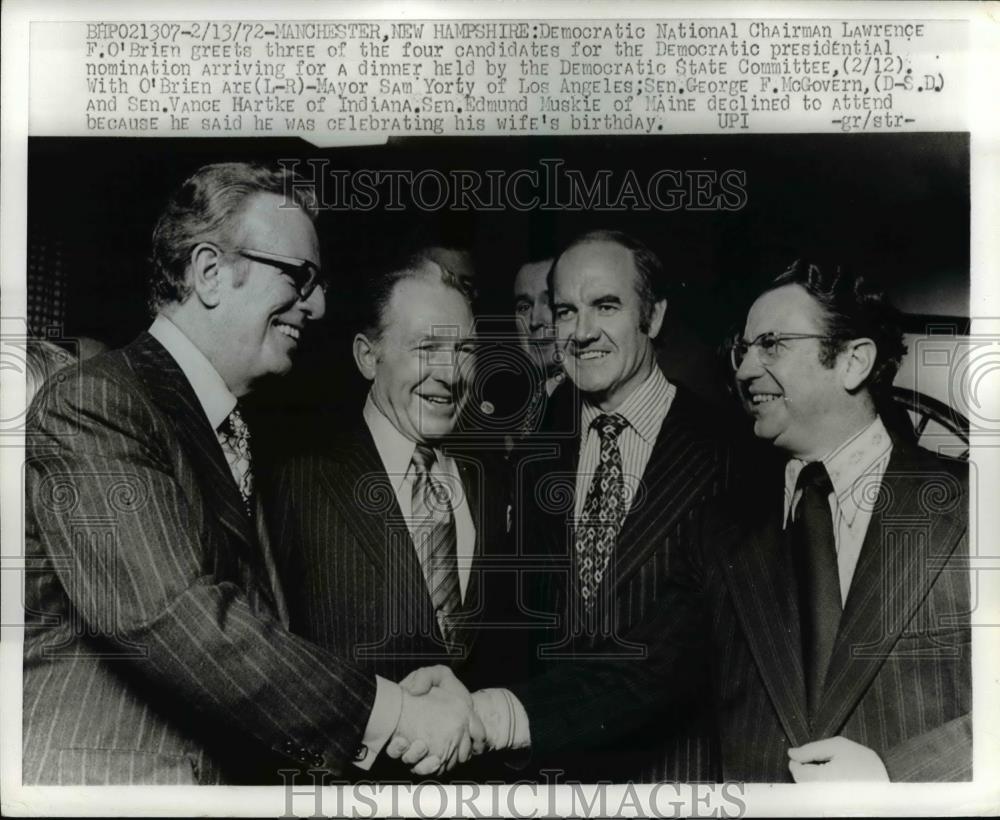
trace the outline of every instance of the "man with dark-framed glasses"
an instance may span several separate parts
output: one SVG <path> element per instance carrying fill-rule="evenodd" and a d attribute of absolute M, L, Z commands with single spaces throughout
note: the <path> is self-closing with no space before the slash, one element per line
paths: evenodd
<path fill-rule="evenodd" d="M 197 169 L 171 197 L 153 232 L 152 325 L 128 346 L 86 361 L 77 372 L 49 382 L 29 432 L 25 464 L 25 528 L 26 558 L 22 780 L 26 784 L 60 785 L 277 783 L 279 769 L 305 767 L 337 773 L 356 761 L 379 685 L 373 674 L 289 631 L 286 605 L 262 518 L 254 474 L 253 444 L 241 401 L 263 378 L 288 373 L 301 338 L 325 312 L 314 195 L 288 172 L 242 163 L 222 163 Z M 455 696 L 422 701 L 418 709 L 404 695 L 383 731 L 418 735 L 447 758 L 467 739 L 469 709 Z M 441 705 L 455 706 L 456 716 L 442 712 Z"/>
<path fill-rule="evenodd" d="M 495 689 L 473 695 L 491 746 L 531 747 L 537 755 L 604 744 L 630 730 L 681 710 L 698 689 L 692 670 L 699 655 L 711 656 L 714 711 L 722 748 L 723 778 L 754 782 L 807 781 L 958 781 L 971 779 L 972 755 L 968 548 L 968 465 L 936 456 L 887 431 L 881 416 L 904 349 L 896 314 L 880 293 L 858 276 L 797 261 L 756 299 L 730 352 L 739 394 L 758 438 L 773 444 L 786 460 L 782 474 L 736 490 L 749 504 L 729 500 L 691 524 L 700 530 L 696 549 L 677 553 L 658 614 L 627 637 L 649 647 L 649 657 L 634 663 L 599 661 L 554 671 L 511 689 L 516 699 L 513 722 Z"/>

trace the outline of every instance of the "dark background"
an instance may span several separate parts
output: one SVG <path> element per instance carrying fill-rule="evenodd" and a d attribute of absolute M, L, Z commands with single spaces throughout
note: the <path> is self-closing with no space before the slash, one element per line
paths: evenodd
<path fill-rule="evenodd" d="M 589 178 L 597 169 L 632 170 L 641 181 L 659 169 L 746 171 L 747 203 L 740 211 L 483 211 L 322 212 L 318 225 L 324 264 L 332 280 L 327 321 L 302 352 L 300 365 L 279 390 L 264 388 L 259 402 L 283 407 L 286 419 L 305 440 L 313 429 L 299 420 L 323 417 L 328 406 L 356 414 L 365 388 L 350 359 L 349 321 L 354 290 L 367 260 L 415 237 L 472 251 L 484 314 L 508 314 L 512 277 L 526 256 L 592 228 L 621 228 L 647 242 L 683 286 L 669 307 L 661 358 L 666 372 L 712 402 L 725 402 L 724 379 L 716 358 L 717 345 L 742 318 L 755 289 L 801 255 L 823 264 L 844 264 L 880 278 L 898 306 L 914 315 L 913 325 L 928 315 L 969 317 L 969 143 L 967 134 L 903 134 L 899 135 L 796 135 L 407 139 L 380 146 L 321 149 L 299 140 L 235 139 L 86 139 L 34 138 L 29 140 L 28 221 L 32 242 L 60 244 L 66 291 L 62 333 L 68 338 L 87 335 L 118 347 L 149 325 L 145 290 L 151 229 L 169 192 L 196 167 L 212 161 L 328 158 L 335 168 L 536 169 L 540 158 L 559 158 Z"/>

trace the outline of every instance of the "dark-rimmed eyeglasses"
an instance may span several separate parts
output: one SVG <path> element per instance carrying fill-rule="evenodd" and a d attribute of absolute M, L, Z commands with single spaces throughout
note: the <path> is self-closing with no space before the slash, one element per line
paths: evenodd
<path fill-rule="evenodd" d="M 283 274 L 290 278 L 302 301 L 307 300 L 318 286 L 324 293 L 327 289 L 328 283 L 319 267 L 311 261 L 250 248 L 238 247 L 233 252 L 247 259 L 277 268 Z"/>
<path fill-rule="evenodd" d="M 828 339 L 832 337 L 824 334 L 785 333 L 765 332 L 749 342 L 739 337 L 733 339 L 729 346 L 731 364 L 734 371 L 739 369 L 751 348 L 756 348 L 759 361 L 764 367 L 774 364 L 780 356 L 782 349 L 782 343 L 786 341 L 806 339 Z"/>

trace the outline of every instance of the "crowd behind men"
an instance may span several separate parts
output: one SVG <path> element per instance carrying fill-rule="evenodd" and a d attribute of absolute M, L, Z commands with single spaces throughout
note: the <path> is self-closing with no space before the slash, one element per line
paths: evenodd
<path fill-rule="evenodd" d="M 920 449 L 882 415 L 904 349 L 897 314 L 868 279 L 799 260 L 761 291 L 729 346 L 734 390 L 758 440 L 778 457 L 740 466 L 730 429 L 658 364 L 657 342 L 676 307 L 674 274 L 638 239 L 617 231 L 591 231 L 512 272 L 512 314 L 520 329 L 527 391 L 501 425 L 476 429 L 477 364 L 476 301 L 468 254 L 452 248 L 418 246 L 349 274 L 323 267 L 315 225 L 316 197 L 282 170 L 229 162 L 200 168 L 173 194 L 153 231 L 152 325 L 127 347 L 99 355 L 42 388 L 27 451 L 23 761 L 25 784 L 274 784 L 289 767 L 325 771 L 337 780 L 454 777 L 523 779 L 555 767 L 578 781 L 962 780 L 971 778 L 971 707 L 966 466 Z M 303 340 L 321 322 L 343 274 L 363 277 L 364 300 L 352 314 L 350 357 L 370 389 L 332 440 L 285 461 L 272 476 L 259 476 L 243 401 L 265 378 L 286 375 Z"/>

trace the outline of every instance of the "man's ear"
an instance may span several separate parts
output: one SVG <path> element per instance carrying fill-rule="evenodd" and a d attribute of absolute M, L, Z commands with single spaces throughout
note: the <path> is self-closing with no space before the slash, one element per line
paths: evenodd
<path fill-rule="evenodd" d="M 843 384 L 846 390 L 853 392 L 862 386 L 873 370 L 877 356 L 877 346 L 871 338 L 861 338 L 849 341 L 839 355 L 843 368 Z"/>
<path fill-rule="evenodd" d="M 654 303 L 651 315 L 647 334 L 650 339 L 655 339 L 658 335 L 662 327 L 667 307 L 667 299 L 661 299 Z"/>
<path fill-rule="evenodd" d="M 210 243 L 200 243 L 194 247 L 191 253 L 189 265 L 189 274 L 193 291 L 204 306 L 210 308 L 214 308 L 219 304 L 220 296 L 220 267 L 222 255 L 218 247 Z"/>
<path fill-rule="evenodd" d="M 378 354 L 377 343 L 368 338 L 364 333 L 357 333 L 353 341 L 353 356 L 359 370 L 366 380 L 373 381 L 375 377 Z"/>

